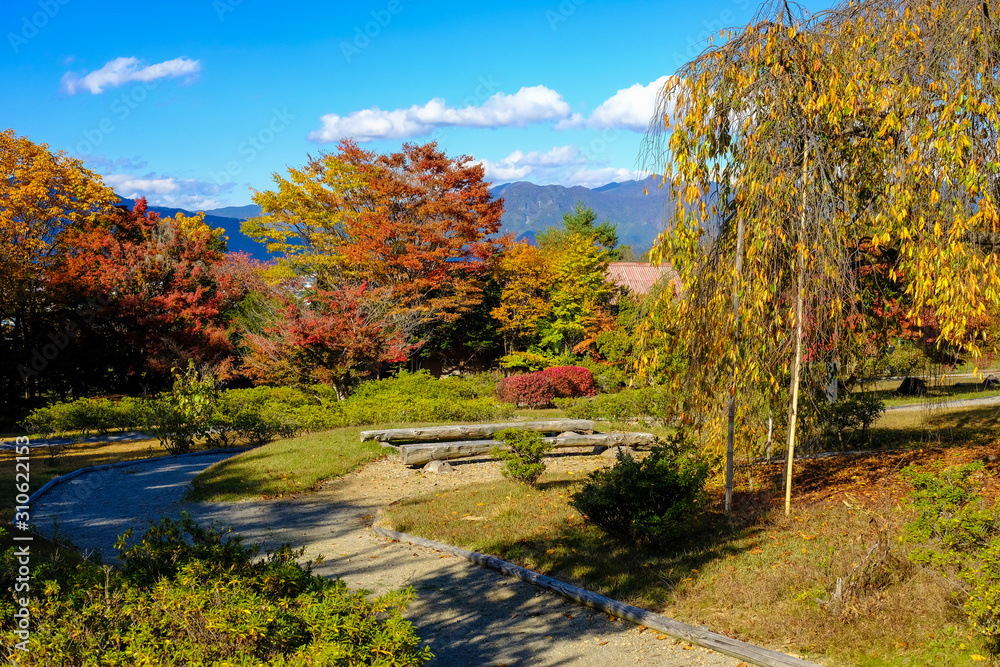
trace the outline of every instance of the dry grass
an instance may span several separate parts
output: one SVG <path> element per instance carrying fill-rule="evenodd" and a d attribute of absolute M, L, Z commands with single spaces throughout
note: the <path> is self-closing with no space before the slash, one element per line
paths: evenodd
<path fill-rule="evenodd" d="M 796 465 L 795 513 L 786 518 L 780 506 L 784 499 L 776 487 L 781 465 L 758 466 L 754 473 L 757 491 L 737 493 L 735 513 L 728 517 L 721 512 L 718 488 L 704 524 L 684 541 L 661 549 L 640 549 L 608 540 L 598 529 L 585 525 L 568 501 L 581 482 L 576 475 L 544 475 L 537 491 L 507 481 L 411 498 L 389 508 L 385 518 L 396 529 L 506 558 L 535 570 L 569 580 L 606 595 L 769 647 L 802 654 L 828 665 L 981 665 L 970 656 L 984 652 L 952 597 L 955 585 L 933 571 L 912 565 L 906 557 L 913 546 L 902 541 L 902 528 L 911 515 L 906 503 L 907 486 L 898 471 L 907 464 L 928 465 L 936 460 L 951 465 L 982 457 L 998 473 L 998 447 L 917 450 L 876 456 L 851 456 L 804 461 Z M 847 578 L 879 539 L 888 540 L 888 556 L 871 562 L 855 593 L 831 605 L 838 578 Z"/>

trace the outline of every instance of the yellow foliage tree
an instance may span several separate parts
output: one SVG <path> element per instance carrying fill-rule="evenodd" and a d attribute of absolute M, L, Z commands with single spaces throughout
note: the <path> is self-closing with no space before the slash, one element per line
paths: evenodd
<path fill-rule="evenodd" d="M 687 387 L 699 419 L 721 427 L 721 413 L 706 407 L 728 393 L 730 421 L 730 472 L 736 394 L 753 391 L 773 402 L 783 378 L 789 378 L 786 512 L 790 499 L 800 376 L 805 363 L 831 362 L 851 355 L 860 342 L 886 334 L 884 301 L 898 284 L 908 318 L 931 312 L 940 324 L 940 339 L 978 358 L 984 344 L 969 324 L 998 302 L 1000 283 L 994 249 L 998 236 L 998 55 L 1000 44 L 997 2 L 964 0 L 918 3 L 906 0 L 851 1 L 811 18 L 795 16 L 785 1 L 765 6 L 756 21 L 687 65 L 664 86 L 645 147 L 648 167 L 661 173 L 675 206 L 672 231 L 659 238 L 653 255 L 670 259 L 681 274 L 685 292 L 677 315 L 676 343 L 691 350 Z M 641 336 L 656 337 L 658 332 L 647 326 Z"/>
<path fill-rule="evenodd" d="M 540 324 L 548 318 L 553 310 L 549 294 L 556 280 L 554 269 L 548 257 L 536 247 L 524 242 L 512 244 L 497 262 L 496 273 L 498 281 L 502 286 L 501 305 L 490 312 L 501 324 L 500 331 L 504 336 L 508 352 L 520 342 L 538 335 Z"/>

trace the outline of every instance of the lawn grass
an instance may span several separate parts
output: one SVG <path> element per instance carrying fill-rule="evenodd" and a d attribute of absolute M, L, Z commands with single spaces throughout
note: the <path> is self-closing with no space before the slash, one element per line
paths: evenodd
<path fill-rule="evenodd" d="M 195 477 L 188 499 L 195 501 L 233 501 L 257 498 L 278 498 L 314 489 L 323 480 L 341 476 L 367 462 L 387 455 L 391 451 L 375 442 L 361 442 L 359 433 L 369 427 L 346 427 L 278 441 L 243 453 L 215 464 Z"/>
<path fill-rule="evenodd" d="M 827 665 L 976 665 L 973 655 L 986 654 L 953 597 L 957 586 L 931 570 L 913 565 L 906 558 L 914 546 L 902 540 L 904 524 L 913 516 L 904 499 L 908 490 L 898 471 L 911 461 L 926 465 L 942 458 L 953 464 L 995 452 L 997 448 L 956 447 L 863 457 L 826 458 L 797 463 L 793 514 L 786 518 L 781 507 L 780 465 L 761 466 L 755 471 L 756 491 L 738 491 L 732 516 L 721 512 L 721 490 L 716 488 L 704 522 L 683 541 L 657 548 L 624 545 L 608 538 L 599 529 L 588 525 L 568 502 L 582 483 L 579 475 L 545 473 L 536 489 L 505 481 L 430 493 L 394 504 L 383 515 L 394 529 L 494 555 L 623 601 L 778 650 L 801 654 Z M 836 609 L 828 605 L 838 578 L 846 576 L 882 535 L 891 542 L 890 557 L 882 567 L 884 581 Z"/>

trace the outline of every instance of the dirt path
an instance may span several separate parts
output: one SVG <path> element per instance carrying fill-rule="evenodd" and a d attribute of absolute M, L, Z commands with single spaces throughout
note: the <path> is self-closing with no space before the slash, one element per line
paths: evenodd
<path fill-rule="evenodd" d="M 454 474 L 435 476 L 409 470 L 390 460 L 377 461 L 356 472 L 325 484 L 316 492 L 278 501 L 256 501 L 233 503 L 186 503 L 180 499 L 190 479 L 214 460 L 209 455 L 180 461 L 145 461 L 132 466 L 85 474 L 53 488 L 34 508 L 35 525 L 45 533 L 56 517 L 61 535 L 80 547 L 113 554 L 113 536 L 133 524 L 139 532 L 153 519 L 162 515 L 178 516 L 185 509 L 199 522 L 216 521 L 232 527 L 250 542 L 260 541 L 272 547 L 284 542 L 305 547 L 308 559 L 323 555 L 328 559 L 315 569 L 320 575 L 341 577 L 352 587 L 378 592 L 411 585 L 417 596 L 406 613 L 436 656 L 431 666 L 524 665 L 558 666 L 574 664 L 600 666 L 635 665 L 735 667 L 739 661 L 697 648 L 690 648 L 625 621 L 610 621 L 606 616 L 454 557 L 444 557 L 432 550 L 386 541 L 367 530 L 377 509 L 395 500 L 430 489 L 474 483 L 497 475 L 496 464 L 482 459 L 456 465 Z M 595 457 L 568 455 L 554 457 L 551 466 L 560 469 L 594 469 Z"/>
<path fill-rule="evenodd" d="M 984 398 L 937 401 L 932 401 L 888 407 L 885 411 L 927 411 L 946 410 L 968 407 L 995 405 L 1000 404 L 1000 396 L 993 396 Z"/>

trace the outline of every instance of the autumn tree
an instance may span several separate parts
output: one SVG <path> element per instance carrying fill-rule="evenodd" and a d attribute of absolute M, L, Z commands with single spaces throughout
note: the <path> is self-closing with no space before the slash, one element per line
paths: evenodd
<path fill-rule="evenodd" d="M 503 200 L 493 200 L 481 166 L 473 163 L 468 156 L 449 158 L 432 143 L 423 145 L 405 144 L 400 152 L 383 155 L 360 149 L 355 142 L 344 140 L 336 152 L 312 159 L 302 170 L 290 169 L 288 178 L 276 175 L 277 190 L 256 193 L 253 200 L 263 208 L 263 216 L 244 222 L 244 232 L 284 255 L 282 262 L 292 274 L 313 276 L 321 284 L 334 285 L 340 282 L 364 280 L 371 285 L 390 289 L 399 309 L 417 309 L 430 321 L 454 319 L 477 303 L 482 279 L 491 271 L 490 262 L 505 242 L 495 236 L 499 231 Z"/>
<path fill-rule="evenodd" d="M 210 228 L 201 216 L 163 218 L 148 210 L 145 199 L 138 199 L 133 209 L 117 208 L 107 218 L 66 232 L 67 250 L 54 266 L 46 284 L 54 301 L 67 306 L 84 303 L 90 304 L 79 335 L 87 341 L 88 354 L 115 376 L 120 387 L 128 381 L 151 381 L 148 372 L 165 377 L 170 368 L 194 360 L 201 364 L 229 364 L 234 348 L 227 329 L 229 314 L 253 290 L 263 288 L 254 263 L 246 256 L 227 254 L 223 230 Z"/>
<path fill-rule="evenodd" d="M 501 324 L 499 329 L 504 336 L 507 352 L 523 348 L 537 341 L 543 323 L 547 322 L 552 310 L 550 292 L 555 282 L 555 274 L 549 258 L 536 247 L 525 242 L 513 243 L 497 262 L 497 279 L 502 287 L 500 303 L 490 314 Z"/>
<path fill-rule="evenodd" d="M 882 0 L 849 3 L 807 19 L 785 2 L 765 6 L 755 22 L 685 66 L 664 87 L 645 147 L 649 167 L 661 174 L 675 205 L 671 234 L 660 236 L 655 251 L 679 268 L 685 288 L 675 341 L 690 348 L 691 409 L 712 420 L 711 402 L 728 393 L 732 434 L 738 393 L 758 393 L 773 402 L 783 378 L 788 378 L 788 426 L 786 511 L 789 507 L 800 377 L 805 363 L 826 363 L 852 356 L 859 342 L 893 330 L 886 322 L 887 283 L 897 283 L 905 318 L 930 313 L 941 323 L 939 342 L 953 344 L 977 358 L 984 344 L 970 325 L 998 298 L 998 274 L 993 242 L 997 237 L 997 62 L 999 26 L 991 3 L 952 0 L 938 3 Z"/>
<path fill-rule="evenodd" d="M 335 152 L 311 159 L 303 169 L 291 169 L 287 178 L 275 174 L 276 190 L 255 193 L 254 201 L 262 206 L 262 215 L 244 223 L 243 232 L 282 253 L 277 278 L 305 277 L 315 288 L 328 293 L 366 285 L 354 298 L 363 301 L 376 294 L 378 303 L 371 306 L 381 313 L 383 303 L 391 305 L 390 315 L 406 319 L 411 337 L 408 349 L 415 350 L 443 323 L 454 323 L 473 311 L 482 302 L 482 290 L 493 269 L 493 260 L 508 241 L 498 236 L 503 200 L 493 200 L 481 166 L 466 156 L 450 158 L 433 143 L 423 145 L 405 144 L 399 152 L 383 155 L 361 149 L 355 142 L 344 140 Z"/>
<path fill-rule="evenodd" d="M 323 383 L 332 386 L 340 398 L 345 398 L 357 382 L 376 373 L 383 364 L 404 361 L 411 349 L 409 338 L 413 319 L 397 313 L 388 289 L 370 288 L 367 284 L 341 285 L 332 290 L 304 288 L 300 282 L 298 290 L 286 291 L 278 296 L 280 312 L 266 322 L 259 332 L 249 333 L 244 340 L 247 352 L 243 360 L 245 374 L 256 381 L 277 384 L 300 384 Z"/>
<path fill-rule="evenodd" d="M 63 152 L 54 153 L 44 144 L 36 144 L 10 130 L 0 132 L 0 170 L 4 174 L 0 184 L 0 356 L 5 362 L 0 369 L 0 399 L 5 406 L 19 405 L 32 389 L 18 370 L 30 367 L 36 351 L 41 356 L 34 365 L 47 366 L 57 356 L 58 345 L 50 355 L 43 354 L 46 345 L 57 345 L 46 338 L 51 334 L 61 342 L 65 331 L 65 322 L 60 322 L 49 306 L 44 286 L 46 276 L 51 266 L 67 248 L 66 232 L 76 226 L 92 224 L 107 214 L 117 199 L 111 189 L 77 160 L 69 157 Z"/>

